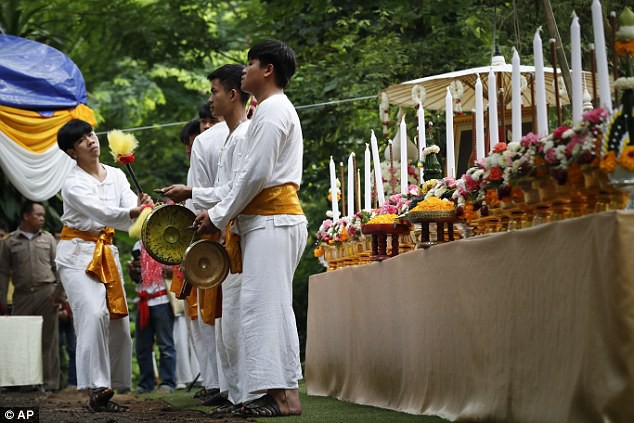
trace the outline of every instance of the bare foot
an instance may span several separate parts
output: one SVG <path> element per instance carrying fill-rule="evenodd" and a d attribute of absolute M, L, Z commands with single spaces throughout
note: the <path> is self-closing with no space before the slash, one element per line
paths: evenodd
<path fill-rule="evenodd" d="M 298 390 L 270 389 L 267 393 L 275 400 L 279 408 L 280 414 L 283 416 L 287 416 L 292 415 L 297 416 L 301 415 L 302 411 L 301 406 Z"/>

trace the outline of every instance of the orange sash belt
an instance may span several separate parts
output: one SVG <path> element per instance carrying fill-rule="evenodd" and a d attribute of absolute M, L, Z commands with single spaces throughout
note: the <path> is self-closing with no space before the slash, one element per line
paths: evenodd
<path fill-rule="evenodd" d="M 86 269 L 86 273 L 106 285 L 106 300 L 111 319 L 118 319 L 129 315 L 118 268 L 111 249 L 106 247 L 106 245 L 112 245 L 112 241 L 114 236 L 114 228 L 106 227 L 101 231 L 99 235 L 94 235 L 89 232 L 75 229 L 64 226 L 61 235 L 62 240 L 69 240 L 77 238 L 90 242 L 96 242 L 93 258 Z"/>
<path fill-rule="evenodd" d="M 250 202 L 240 214 L 259 215 L 279 215 L 283 214 L 292 215 L 304 215 L 297 193 L 297 185 L 290 183 L 272 187 L 263 190 Z M 240 236 L 230 231 L 236 219 L 232 219 L 225 230 L 225 247 L 229 256 L 230 262 L 230 271 L 233 273 L 242 273 L 242 259 L 240 245 Z"/>

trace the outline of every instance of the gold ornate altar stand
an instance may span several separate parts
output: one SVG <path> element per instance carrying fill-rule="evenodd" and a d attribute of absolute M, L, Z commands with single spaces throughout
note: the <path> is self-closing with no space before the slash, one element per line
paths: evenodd
<path fill-rule="evenodd" d="M 534 422 L 634 422 L 634 231 L 634 211 L 611 211 L 504 233 L 488 234 L 405 253 L 385 261 L 314 275 L 310 277 L 305 375 L 308 393 L 415 414 L 436 415 L 451 420 Z"/>

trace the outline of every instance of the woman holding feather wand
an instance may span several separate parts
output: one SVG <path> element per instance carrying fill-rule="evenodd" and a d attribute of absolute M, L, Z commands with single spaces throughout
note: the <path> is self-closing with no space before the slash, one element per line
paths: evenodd
<path fill-rule="evenodd" d="M 154 205 L 148 195 L 141 192 L 137 195 L 131 190 L 125 174 L 119 169 L 100 163 L 99 159 L 100 145 L 91 125 L 83 120 L 71 120 L 59 130 L 57 137 L 59 148 L 76 161 L 62 187 L 63 208 L 64 212 L 61 218 L 63 223 L 62 238 L 58 245 L 56 263 L 74 315 L 77 338 L 77 389 L 89 389 L 89 410 L 97 412 L 119 412 L 128 409 L 111 401 L 115 389 L 129 389 L 131 385 L 131 368 L 132 344 L 130 335 L 128 314 L 118 249 L 112 244 L 115 229 L 127 230 L 146 207 Z"/>

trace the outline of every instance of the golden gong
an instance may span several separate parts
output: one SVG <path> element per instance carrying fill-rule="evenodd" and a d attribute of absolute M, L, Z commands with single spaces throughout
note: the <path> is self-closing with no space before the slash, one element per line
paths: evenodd
<path fill-rule="evenodd" d="M 182 269 L 187 281 L 195 287 L 202 289 L 214 288 L 224 281 L 229 271 L 229 258 L 227 253 L 223 246 L 217 242 L 203 239 L 195 242 L 187 248 L 182 264 Z"/>
<path fill-rule="evenodd" d="M 143 223 L 141 235 L 143 244 L 150 256 L 160 263 L 168 265 L 173 265 L 180 264 L 183 260 L 185 252 L 189 246 L 194 236 L 195 230 L 191 227 L 195 219 L 195 214 L 184 206 L 176 204 L 164 204 L 154 208 Z"/>

